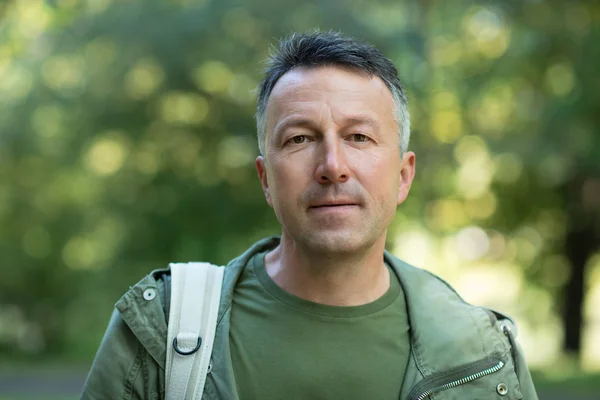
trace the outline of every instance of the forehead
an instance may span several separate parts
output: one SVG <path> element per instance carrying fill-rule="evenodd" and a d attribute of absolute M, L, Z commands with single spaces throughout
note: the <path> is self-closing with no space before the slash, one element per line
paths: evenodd
<path fill-rule="evenodd" d="M 350 114 L 357 112 L 367 113 L 378 119 L 394 118 L 394 104 L 390 90 L 380 78 L 366 73 L 336 66 L 325 66 L 314 68 L 296 68 L 283 75 L 276 84 L 272 91 L 267 108 L 267 112 L 270 120 L 277 119 L 287 114 L 300 111 L 305 112 L 322 112 L 325 105 L 333 113 Z"/>

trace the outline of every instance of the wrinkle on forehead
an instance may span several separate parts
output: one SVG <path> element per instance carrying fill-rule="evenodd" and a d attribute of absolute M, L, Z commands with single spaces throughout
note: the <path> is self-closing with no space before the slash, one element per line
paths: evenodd
<path fill-rule="evenodd" d="M 313 69 L 295 69 L 282 76 L 273 89 L 267 108 L 267 132 L 273 131 L 274 125 L 285 118 L 295 114 L 309 115 L 313 118 L 323 121 L 325 119 L 333 121 L 338 125 L 343 124 L 345 120 L 354 118 L 358 112 L 364 118 L 380 121 L 382 124 L 391 123 L 391 127 L 395 129 L 394 103 L 391 93 L 385 84 L 380 78 L 351 70 L 335 67 L 321 67 Z"/>

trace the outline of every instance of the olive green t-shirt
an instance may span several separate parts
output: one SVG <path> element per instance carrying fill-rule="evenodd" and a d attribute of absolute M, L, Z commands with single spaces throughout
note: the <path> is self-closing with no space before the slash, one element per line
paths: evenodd
<path fill-rule="evenodd" d="M 410 351 L 409 326 L 405 301 L 401 286 L 395 274 L 390 270 L 391 283 L 389 289 L 382 297 L 366 305 L 345 307 L 323 305 L 299 298 L 281 289 L 267 274 L 264 264 L 265 253 L 259 253 L 250 260 L 235 289 L 231 313 L 230 343 L 235 380 L 240 400 L 257 399 L 266 400 L 297 399 L 341 399 L 348 400 L 359 399 L 398 400 Z"/>

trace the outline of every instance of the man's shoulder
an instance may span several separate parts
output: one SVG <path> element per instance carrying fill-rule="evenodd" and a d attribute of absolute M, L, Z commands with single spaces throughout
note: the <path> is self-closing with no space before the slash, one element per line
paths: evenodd
<path fill-rule="evenodd" d="M 139 310 L 143 307 L 144 311 L 148 312 L 147 302 L 156 300 L 161 306 L 165 314 L 168 318 L 168 310 L 170 294 L 170 290 L 171 270 L 169 265 L 165 267 L 153 270 L 128 289 L 116 304 L 117 309 L 122 313 L 128 310 Z M 276 246 L 279 239 L 276 237 L 270 237 L 259 241 L 252 245 L 245 252 L 229 261 L 225 266 L 224 287 L 233 286 L 239 275 L 240 271 L 252 256 L 265 250 Z"/>
<path fill-rule="evenodd" d="M 422 310 L 421 312 L 433 316 L 437 314 L 442 315 L 446 315 L 450 310 L 453 314 L 457 313 L 467 315 L 469 320 L 475 312 L 475 314 L 485 315 L 493 325 L 496 321 L 505 320 L 515 326 L 514 321 L 508 316 L 498 311 L 481 306 L 472 304 L 468 302 L 444 279 L 428 270 L 414 266 L 386 252 L 385 256 L 388 263 L 392 266 L 398 277 L 403 287 L 407 300 L 414 310 Z"/>
<path fill-rule="evenodd" d="M 139 302 L 156 300 L 160 302 L 164 301 L 165 291 L 165 282 L 170 281 L 170 270 L 168 267 L 153 270 L 128 289 L 117 302 L 115 306 L 122 312 L 121 308 L 129 307 L 131 302 Z"/>
<path fill-rule="evenodd" d="M 417 363 L 424 374 L 429 375 L 492 356 L 497 356 L 506 361 L 510 359 L 510 348 L 504 330 L 510 329 L 513 340 L 516 335 L 516 327 L 510 318 L 494 310 L 468 303 L 444 280 L 431 272 L 413 266 L 386 253 L 386 261 L 393 267 L 403 288 L 412 332 L 412 344 Z"/>
<path fill-rule="evenodd" d="M 454 288 L 446 281 L 442 278 L 428 270 L 414 266 L 398 258 L 390 253 L 386 252 L 385 257 L 386 262 L 392 267 L 400 279 L 401 283 L 408 285 L 412 288 L 418 288 L 418 292 L 424 296 L 443 294 L 453 300 L 457 300 L 461 302 L 466 303 Z"/>

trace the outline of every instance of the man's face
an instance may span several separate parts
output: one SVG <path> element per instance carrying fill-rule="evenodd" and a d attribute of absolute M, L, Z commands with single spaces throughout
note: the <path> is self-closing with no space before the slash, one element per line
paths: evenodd
<path fill-rule="evenodd" d="M 273 89 L 267 107 L 265 158 L 257 157 L 256 166 L 268 204 L 273 208 L 286 236 L 301 247 L 319 253 L 351 253 L 369 248 L 377 242 L 384 243 L 387 230 L 400 203 L 406 198 L 414 175 L 415 154 L 408 152 L 401 158 L 397 124 L 394 118 L 394 103 L 390 91 L 379 78 L 337 67 L 321 67 L 313 69 L 295 69 L 282 76 Z"/>

